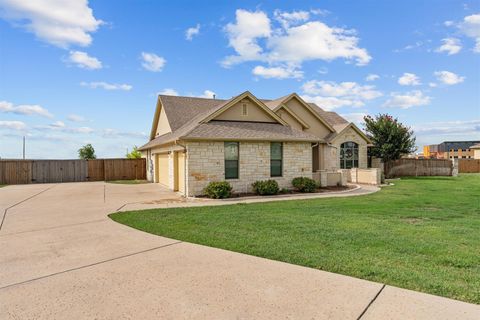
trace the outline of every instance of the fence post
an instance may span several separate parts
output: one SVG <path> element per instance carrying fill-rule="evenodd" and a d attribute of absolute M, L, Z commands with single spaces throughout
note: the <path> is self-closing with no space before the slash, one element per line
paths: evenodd
<path fill-rule="evenodd" d="M 106 161 L 107 160 L 103 159 L 103 165 L 104 177 L 104 181 L 106 181 Z"/>

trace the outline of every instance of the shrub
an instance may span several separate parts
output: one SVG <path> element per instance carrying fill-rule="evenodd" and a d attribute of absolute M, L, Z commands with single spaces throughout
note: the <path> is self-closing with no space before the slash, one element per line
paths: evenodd
<path fill-rule="evenodd" d="M 298 192 L 307 193 L 315 192 L 315 191 L 317 187 L 316 181 L 312 179 L 307 177 L 297 177 L 292 180 L 292 184 Z"/>
<path fill-rule="evenodd" d="M 262 181 L 257 181 L 252 184 L 253 189 L 256 194 L 261 195 L 273 195 L 278 194 L 279 190 L 279 187 L 277 181 L 273 180 L 266 180 Z"/>
<path fill-rule="evenodd" d="M 222 182 L 210 182 L 204 190 L 204 192 L 209 198 L 218 199 L 227 198 L 231 196 L 232 187 L 229 182 L 225 181 L 220 181 Z"/>

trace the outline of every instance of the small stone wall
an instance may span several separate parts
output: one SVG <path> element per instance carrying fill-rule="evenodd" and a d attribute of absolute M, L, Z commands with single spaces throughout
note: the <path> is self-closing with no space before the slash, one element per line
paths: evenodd
<path fill-rule="evenodd" d="M 318 183 L 319 183 L 320 187 L 340 186 L 344 186 L 347 185 L 347 178 L 343 171 L 331 171 L 322 170 L 315 172 L 312 174 L 312 178 Z"/>
<path fill-rule="evenodd" d="M 363 169 L 353 168 L 349 170 L 350 172 L 350 181 L 353 183 L 367 184 L 374 185 L 380 185 L 381 183 L 381 170 L 377 168 Z"/>

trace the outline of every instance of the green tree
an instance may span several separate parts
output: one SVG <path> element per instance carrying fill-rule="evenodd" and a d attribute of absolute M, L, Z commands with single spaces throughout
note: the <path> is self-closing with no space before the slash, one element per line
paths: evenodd
<path fill-rule="evenodd" d="M 141 152 L 139 151 L 137 146 L 134 146 L 131 152 L 127 153 L 126 156 L 129 159 L 140 159 L 141 157 Z"/>
<path fill-rule="evenodd" d="M 78 150 L 78 155 L 80 159 L 88 160 L 89 159 L 96 159 L 95 151 L 92 145 L 90 144 L 86 144 Z"/>
<path fill-rule="evenodd" d="M 398 119 L 386 114 L 379 114 L 374 117 L 368 116 L 364 117 L 366 133 L 371 140 L 374 146 L 371 150 L 372 155 L 383 160 L 383 162 L 399 159 L 402 155 L 411 153 L 416 150 L 415 143 L 416 138 L 415 138 L 413 130 L 399 122 Z"/>

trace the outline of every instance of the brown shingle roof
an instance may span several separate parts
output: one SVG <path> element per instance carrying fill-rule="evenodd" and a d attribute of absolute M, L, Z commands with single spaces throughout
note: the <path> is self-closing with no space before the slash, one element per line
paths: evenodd
<path fill-rule="evenodd" d="M 227 100 L 189 97 L 161 95 L 159 97 L 167 115 L 172 131 L 176 130 L 191 120 L 195 116 L 213 109 L 217 106 L 224 103 Z"/>
<path fill-rule="evenodd" d="M 308 103 L 312 108 L 319 115 L 333 127 L 335 128 L 336 125 L 344 124 L 348 124 L 349 122 L 335 112 L 331 111 L 326 111 L 324 110 L 314 103 Z"/>
<path fill-rule="evenodd" d="M 298 141 L 322 141 L 322 139 L 302 131 L 297 130 L 290 127 L 279 124 L 271 124 L 251 122 L 213 121 L 206 123 L 199 123 L 206 117 L 222 107 L 234 98 L 229 100 L 201 98 L 177 96 L 159 95 L 159 98 L 167 116 L 172 132 L 157 137 L 138 149 L 142 150 L 186 138 L 193 139 L 233 139 L 256 140 L 273 140 Z M 348 125 L 348 121 L 344 119 L 334 112 L 325 111 L 313 103 L 309 103 L 313 110 L 330 125 L 336 129 Z M 260 99 L 266 106 L 272 110 L 276 108 L 288 95 L 274 100 Z"/>

